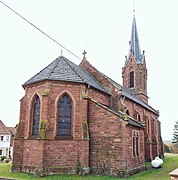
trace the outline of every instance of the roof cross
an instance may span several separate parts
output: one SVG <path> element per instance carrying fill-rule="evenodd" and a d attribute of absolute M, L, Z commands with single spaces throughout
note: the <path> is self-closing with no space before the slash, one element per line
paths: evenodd
<path fill-rule="evenodd" d="M 83 56 L 83 59 L 86 59 L 86 54 L 88 53 L 84 50 L 83 54 L 82 52 Z"/>

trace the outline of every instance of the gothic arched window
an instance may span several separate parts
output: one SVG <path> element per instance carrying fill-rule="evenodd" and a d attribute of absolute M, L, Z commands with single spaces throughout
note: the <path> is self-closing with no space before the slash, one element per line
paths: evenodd
<path fill-rule="evenodd" d="M 58 124 L 57 135 L 60 136 L 71 136 L 71 126 L 72 110 L 72 105 L 71 100 L 67 94 L 64 94 L 61 98 L 59 102 L 58 103 Z"/>
<path fill-rule="evenodd" d="M 32 131 L 32 135 L 38 135 L 39 133 L 40 116 L 40 100 L 38 96 L 35 97 L 32 107 L 33 109 L 32 113 L 33 111 L 32 115 L 33 119 Z"/>

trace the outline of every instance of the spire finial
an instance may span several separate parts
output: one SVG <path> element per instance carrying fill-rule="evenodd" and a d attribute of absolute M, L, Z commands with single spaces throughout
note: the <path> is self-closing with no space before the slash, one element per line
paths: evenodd
<path fill-rule="evenodd" d="M 83 56 L 83 60 L 86 60 L 86 56 L 87 52 L 84 50 L 83 54 L 82 52 Z"/>
<path fill-rule="evenodd" d="M 61 56 L 63 56 L 63 50 L 61 48 Z"/>
<path fill-rule="evenodd" d="M 133 0 L 133 15 L 135 15 L 135 0 Z"/>

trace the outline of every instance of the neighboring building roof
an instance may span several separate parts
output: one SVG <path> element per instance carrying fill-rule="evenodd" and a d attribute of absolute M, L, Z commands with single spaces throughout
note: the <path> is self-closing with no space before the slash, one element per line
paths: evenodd
<path fill-rule="evenodd" d="M 0 119 L 0 135 L 11 135 L 11 133 L 8 128 L 7 128 L 4 124 Z"/>
<path fill-rule="evenodd" d="M 12 134 L 13 135 L 15 135 L 15 128 L 13 127 L 7 127 L 8 129 Z"/>
<path fill-rule="evenodd" d="M 59 57 L 46 67 L 38 73 L 25 83 L 24 82 L 23 86 L 34 83 L 39 82 L 45 80 L 53 80 L 75 82 L 84 83 L 89 85 L 99 90 L 108 94 L 108 93 L 101 85 L 97 80 L 96 81 L 92 75 L 91 75 L 85 70 L 79 66 L 75 64 L 66 58 L 62 56 L 59 56 Z"/>

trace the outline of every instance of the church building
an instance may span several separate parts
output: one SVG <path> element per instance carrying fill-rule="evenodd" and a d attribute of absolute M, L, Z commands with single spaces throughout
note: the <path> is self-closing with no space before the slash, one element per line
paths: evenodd
<path fill-rule="evenodd" d="M 124 66 L 122 70 L 123 84 L 121 85 L 110 78 L 91 65 L 86 56 L 86 52 L 83 53 L 83 59 L 78 66 L 65 57 L 61 55 L 29 80 L 23 84 L 25 94 L 21 101 L 19 122 L 14 140 L 13 161 L 11 171 L 16 172 L 21 171 L 26 172 L 30 172 L 40 176 L 52 174 L 82 174 L 91 173 L 104 175 L 121 176 L 128 176 L 136 173 L 145 170 L 145 161 L 151 161 L 154 157 L 163 155 L 163 144 L 161 136 L 161 124 L 159 118 L 159 111 L 155 109 L 148 104 L 147 84 L 147 70 L 144 50 L 142 53 L 140 48 L 135 16 L 133 16 L 131 38 L 129 44 L 129 54 L 126 56 Z"/>

